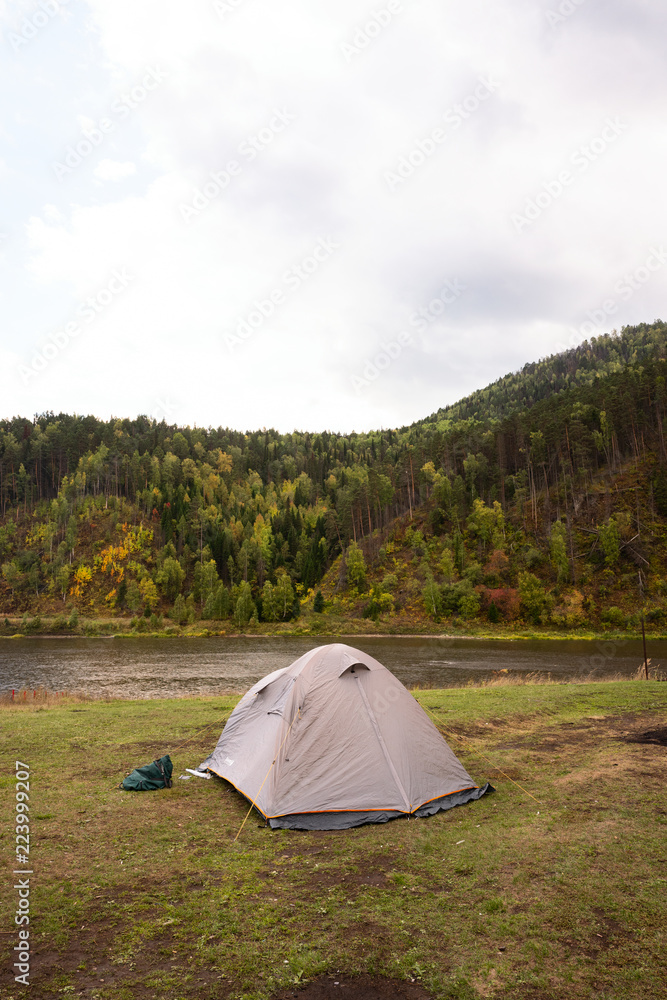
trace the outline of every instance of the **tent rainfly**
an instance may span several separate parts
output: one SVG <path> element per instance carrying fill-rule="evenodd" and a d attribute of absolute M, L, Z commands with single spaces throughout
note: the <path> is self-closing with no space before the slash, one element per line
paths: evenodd
<path fill-rule="evenodd" d="M 307 829 L 342 829 L 404 816 L 425 816 L 478 799 L 493 788 L 488 784 L 477 786 L 414 698 L 389 670 L 372 657 L 345 644 L 336 643 L 312 649 L 289 666 L 265 676 L 246 693 L 230 716 L 214 751 L 199 767 L 227 780 L 261 812 L 272 828 Z"/>

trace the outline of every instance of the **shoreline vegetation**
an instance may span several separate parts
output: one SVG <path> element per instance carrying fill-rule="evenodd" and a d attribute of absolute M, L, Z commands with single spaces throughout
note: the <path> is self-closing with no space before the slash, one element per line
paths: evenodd
<path fill-rule="evenodd" d="M 496 791 L 471 804 L 411 822 L 403 820 L 333 832 L 270 831 L 255 812 L 237 840 L 249 803 L 222 780 L 179 779 L 187 767 L 197 766 L 214 745 L 239 695 L 128 701 L 51 696 L 46 704 L 1 706 L 11 726 L 0 727 L 0 766 L 9 792 L 17 753 L 30 766 L 31 864 L 38 874 L 31 883 L 31 997 L 35 1000 L 71 995 L 111 1000 L 143 996 L 267 1000 L 329 975 L 347 983 L 356 976 L 388 976 L 435 1000 L 533 1000 L 538 996 L 582 1000 L 602 996 L 639 1000 L 664 995 L 664 965 L 667 795 L 664 780 L 667 686 L 650 681 L 523 684 L 504 680 L 474 687 L 414 691 L 476 783 L 489 780 Z M 125 793 L 116 787 L 129 770 L 165 753 L 172 755 L 175 787 L 148 793 Z M 10 969 L 14 935 L 0 937 L 0 969 Z M 7 878 L 0 888 L 0 904 L 12 913 L 16 892 Z M 14 804 L 9 793 L 0 799 L 0 822 L 8 830 Z M 17 995 L 9 972 L 0 972 L 0 1000 Z"/>
<path fill-rule="evenodd" d="M 358 620 L 350 619 L 329 623 L 323 618 L 295 621 L 277 625 L 261 623 L 238 630 L 220 627 L 220 621 L 202 621 L 182 626 L 159 622 L 155 628 L 148 622 L 140 628 L 136 627 L 137 619 L 115 617 L 86 619 L 77 616 L 76 624 L 71 625 L 61 616 L 36 616 L 31 618 L 25 616 L 0 619 L 0 638 L 119 638 L 271 638 L 314 637 L 349 639 L 371 638 L 516 641 L 527 640 L 611 642 L 621 647 L 626 642 L 642 642 L 642 631 L 630 631 L 584 629 L 559 630 L 534 627 L 472 627 L 459 631 L 433 631 L 433 622 L 415 623 L 391 628 L 388 622 L 380 622 L 375 630 L 370 630 L 372 623 L 365 619 Z M 667 641 L 667 631 L 646 628 L 646 642 Z"/>

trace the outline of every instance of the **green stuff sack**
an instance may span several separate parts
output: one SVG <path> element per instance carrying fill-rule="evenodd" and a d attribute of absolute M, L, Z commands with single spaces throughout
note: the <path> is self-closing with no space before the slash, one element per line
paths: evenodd
<path fill-rule="evenodd" d="M 119 787 L 125 790 L 155 790 L 167 787 L 172 787 L 172 781 L 173 765 L 168 754 L 158 760 L 154 760 L 152 763 L 133 770 L 123 781 Z"/>

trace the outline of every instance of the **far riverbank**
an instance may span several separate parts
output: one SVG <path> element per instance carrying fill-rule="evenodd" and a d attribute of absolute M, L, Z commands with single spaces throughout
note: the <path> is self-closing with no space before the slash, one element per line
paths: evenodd
<path fill-rule="evenodd" d="M 548 629 L 518 625 L 491 625 L 487 623 L 482 627 L 467 626 L 460 629 L 445 625 L 442 631 L 434 631 L 432 622 L 391 623 L 385 620 L 376 624 L 367 619 L 329 619 L 325 616 L 310 616 L 284 623 L 260 623 L 240 631 L 232 627 L 221 628 L 222 622 L 200 620 L 190 625 L 175 625 L 161 618 L 157 624 L 146 618 L 97 617 L 93 618 L 78 617 L 75 623 L 61 616 L 0 617 L 0 638 L 19 638 L 27 636 L 48 638 L 97 637 L 175 638 L 246 637 L 289 637 L 388 638 L 486 640 L 522 640 L 630 642 L 643 640 L 641 630 L 597 629 Z M 646 628 L 646 642 L 667 641 L 667 631 Z"/>

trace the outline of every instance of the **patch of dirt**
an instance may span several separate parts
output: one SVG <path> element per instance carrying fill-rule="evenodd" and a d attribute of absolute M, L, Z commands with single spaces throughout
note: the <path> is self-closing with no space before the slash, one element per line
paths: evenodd
<path fill-rule="evenodd" d="M 338 870 L 310 868 L 304 870 L 304 884 L 311 890 L 318 891 L 335 888 L 339 888 L 349 893 L 356 892 L 365 887 L 383 888 L 393 885 L 388 878 L 384 869 L 374 869 L 366 866 L 363 871 L 342 873 Z M 279 868 L 258 873 L 259 878 L 273 882 L 277 891 L 280 887 L 281 879 Z M 294 876 L 292 870 L 290 877 Z"/>
<path fill-rule="evenodd" d="M 390 1000 L 429 1000 L 433 995 L 425 990 L 421 985 L 396 979 L 366 974 L 359 976 L 348 976 L 342 973 L 330 974 L 319 977 L 302 987 L 295 987 L 273 994 L 271 1000 L 330 1000 Z"/>
<path fill-rule="evenodd" d="M 283 867 L 286 860 L 284 854 L 274 862 L 275 866 L 257 873 L 258 878 L 266 882 L 267 888 L 260 896 L 273 900 L 277 899 L 283 888 L 283 873 L 289 873 L 290 898 L 298 902 L 304 892 L 324 895 L 338 889 L 351 899 L 355 899 L 366 889 L 385 889 L 412 897 L 432 896 L 452 892 L 452 885 L 448 882 L 431 881 L 427 886 L 411 886 L 395 881 L 392 875 L 397 868 L 397 859 L 387 853 L 379 852 L 366 858 L 363 868 L 356 871 L 335 867 L 325 859 L 321 864 L 295 856 L 288 867 Z M 295 874 L 299 882 L 299 888 L 295 891 Z M 404 866 L 399 865 L 400 870 L 405 874 Z M 314 850 L 312 857 L 318 855 Z M 301 859 L 303 866 L 298 865 Z"/>
<path fill-rule="evenodd" d="M 614 918 L 608 916 L 603 909 L 595 907 L 592 911 L 600 925 L 601 932 L 595 932 L 595 936 L 597 940 L 595 943 L 600 949 L 605 950 L 609 948 L 612 943 L 616 943 L 620 940 L 628 940 L 634 936 L 633 932 L 629 930 L 622 924 Z"/>
<path fill-rule="evenodd" d="M 622 941 L 632 939 L 635 934 L 618 921 L 608 916 L 602 908 L 593 908 L 592 912 L 596 919 L 590 930 L 582 940 L 576 941 L 569 938 L 561 938 L 560 943 L 572 954 L 582 954 L 591 959 L 595 959 L 602 953 L 617 945 Z"/>
<path fill-rule="evenodd" d="M 642 732 L 631 733 L 624 737 L 624 741 L 628 743 L 648 744 L 653 745 L 667 746 L 667 726 Z"/>
<path fill-rule="evenodd" d="M 628 784 L 628 788 L 658 791 L 664 787 L 664 759 L 647 749 L 645 757 L 626 757 L 603 765 L 599 764 L 593 767 L 580 767 L 553 780 L 555 786 L 563 786 L 587 784 L 592 787 L 610 780 L 615 781 L 622 780 Z M 608 807 L 602 800 L 600 803 L 586 803 L 586 809 L 590 812 L 607 811 Z M 601 788 L 598 794 L 603 794 Z"/>
<path fill-rule="evenodd" d="M 329 836 L 324 838 L 324 843 L 321 839 L 314 843 L 308 842 L 298 842 L 293 846 L 286 846 L 281 849 L 277 859 L 288 859 L 308 857 L 326 854 L 328 845 L 332 841 L 336 842 L 330 831 L 308 831 L 308 835 L 318 833 Z M 304 831 L 294 831 L 294 835 L 298 836 Z"/>
<path fill-rule="evenodd" d="M 551 989 L 547 992 L 540 988 L 527 984 L 508 990 L 501 994 L 495 992 L 489 995 L 497 997 L 516 998 L 516 1000 L 573 1000 L 574 997 L 581 997 L 581 993 L 574 993 L 571 989 L 566 992 L 557 991 Z"/>
<path fill-rule="evenodd" d="M 653 710 L 642 712 L 631 712 L 618 715 L 590 716 L 579 722 L 564 722 L 550 728 L 537 732 L 533 732 L 510 743 L 499 743 L 494 746 L 498 749 L 526 749 L 539 754 L 553 754 L 572 748 L 580 749 L 589 747 L 598 749 L 606 743 L 621 740 L 626 742 L 649 743 L 667 746 L 667 742 L 634 737 L 658 733 L 662 733 L 667 739 L 667 727 L 658 726 L 664 722 L 664 714 L 658 714 Z M 660 728 L 653 730 L 643 728 L 652 723 Z"/>
<path fill-rule="evenodd" d="M 329 849 L 330 841 L 335 838 L 329 833 L 327 840 L 304 841 L 301 845 L 285 846 L 277 856 L 268 869 L 258 872 L 258 877 L 266 882 L 270 887 L 265 894 L 272 899 L 282 890 L 283 874 L 288 875 L 288 881 L 293 888 L 295 875 L 300 883 L 299 892 L 319 892 L 339 889 L 354 898 L 365 888 L 398 888 L 388 875 L 396 868 L 398 851 L 385 850 L 370 853 L 365 857 L 363 869 L 349 871 L 349 859 L 345 859 L 338 868 L 338 859 Z M 435 892 L 439 887 L 432 887 Z"/>
<path fill-rule="evenodd" d="M 152 974 L 178 970 L 184 976 L 179 995 L 194 999 L 206 996 L 207 1000 L 223 1000 L 229 993 L 232 984 L 225 983 L 219 968 L 194 968 L 188 958 L 187 945 L 175 941 L 172 929 L 162 919 L 165 910 L 150 903 L 157 886 L 161 888 L 172 882 L 178 892 L 177 882 L 186 890 L 205 891 L 206 887 L 220 879 L 206 879 L 205 883 L 183 875 L 157 882 L 152 878 L 140 878 L 134 883 L 101 888 L 94 905 L 77 915 L 77 927 L 71 930 L 68 942 L 62 951 L 37 944 L 31 958 L 30 994 L 33 1000 L 54 1000 L 53 982 L 58 975 L 68 975 L 75 983 L 75 996 L 86 998 L 97 996 L 99 990 L 120 989 L 130 990 L 134 1000 L 153 1000 L 156 990 L 145 982 Z M 157 922 L 157 935 L 146 939 L 127 957 L 117 954 L 116 938 L 126 927 L 126 916 L 123 911 L 124 904 L 137 901 L 143 896 L 146 905 L 137 911 L 135 918 Z M 184 982 L 188 975 L 192 976 L 191 982 Z"/>

